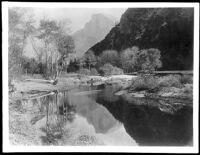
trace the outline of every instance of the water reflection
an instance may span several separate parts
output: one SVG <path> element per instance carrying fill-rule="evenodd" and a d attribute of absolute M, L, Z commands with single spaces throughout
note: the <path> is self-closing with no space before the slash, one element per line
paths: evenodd
<path fill-rule="evenodd" d="M 102 92 L 98 95 L 97 102 L 101 104 L 107 108 L 113 115 L 116 119 L 123 123 L 125 127 L 128 134 L 140 145 L 145 145 L 152 146 L 150 145 L 167 146 L 178 146 L 191 144 L 192 138 L 192 125 L 193 127 L 192 118 L 192 108 L 184 106 L 179 109 L 174 113 L 163 112 L 155 105 L 159 105 L 159 101 L 153 100 L 153 101 L 140 98 L 141 99 L 136 99 L 129 102 L 125 99 L 121 97 L 118 97 L 108 91 L 109 92 Z"/>
<path fill-rule="evenodd" d="M 113 95 L 118 89 L 118 87 L 112 86 L 107 87 L 101 86 L 100 87 L 95 86 L 91 87 L 81 87 L 70 91 L 58 92 L 55 91 L 53 95 L 46 96 L 41 98 L 34 99 L 21 102 L 23 109 L 26 109 L 25 113 L 29 112 L 34 115 L 30 121 L 32 125 L 36 126 L 39 122 L 44 125 L 40 129 L 46 135 L 40 136 L 44 145 L 59 145 L 58 141 L 64 137 L 66 138 L 66 126 L 74 130 L 73 135 L 79 139 L 82 137 L 89 137 L 85 135 L 93 135 L 103 141 L 104 144 L 109 145 L 146 145 L 151 146 L 155 145 L 164 146 L 178 146 L 191 144 L 192 136 L 192 108 L 184 106 L 177 109 L 176 113 L 163 112 L 158 105 L 160 105 L 160 101 L 147 99 L 142 99 L 135 98 L 130 101 L 125 98 Z M 79 134 L 80 131 L 84 133 Z"/>

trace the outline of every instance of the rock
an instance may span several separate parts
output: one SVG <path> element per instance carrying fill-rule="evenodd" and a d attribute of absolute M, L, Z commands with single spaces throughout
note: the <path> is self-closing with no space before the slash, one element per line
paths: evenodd
<path fill-rule="evenodd" d="M 134 97 L 145 97 L 144 92 L 140 93 L 142 92 L 134 92 L 136 93 L 132 93 L 130 94 Z"/>
<path fill-rule="evenodd" d="M 118 96 L 123 95 L 127 93 L 127 90 L 122 90 L 117 92 L 114 94 Z"/>
<path fill-rule="evenodd" d="M 171 96 L 175 93 L 171 92 L 167 92 L 169 93 L 164 93 L 160 95 L 166 97 L 168 96 Z"/>

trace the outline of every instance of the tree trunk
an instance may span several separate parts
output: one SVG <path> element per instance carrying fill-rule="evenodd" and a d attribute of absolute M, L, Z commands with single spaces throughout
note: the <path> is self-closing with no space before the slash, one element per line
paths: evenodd
<path fill-rule="evenodd" d="M 47 77 L 48 69 L 48 60 L 47 55 L 48 57 L 47 50 L 47 43 L 45 41 L 45 52 L 46 56 L 45 54 L 46 58 L 46 68 L 45 73 Z"/>

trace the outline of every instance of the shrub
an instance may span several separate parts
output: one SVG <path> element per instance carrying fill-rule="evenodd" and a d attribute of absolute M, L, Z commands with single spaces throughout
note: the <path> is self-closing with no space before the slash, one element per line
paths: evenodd
<path fill-rule="evenodd" d="M 91 75 L 99 75 L 99 74 L 95 68 L 92 68 L 91 71 Z"/>
<path fill-rule="evenodd" d="M 192 84 L 193 82 L 193 76 L 189 75 L 182 75 L 180 81 L 182 84 L 188 84 L 186 83 Z"/>
<path fill-rule="evenodd" d="M 182 87 L 181 80 L 181 76 L 179 75 L 167 75 L 169 76 L 164 76 L 159 78 L 158 80 L 159 82 L 159 86 L 162 87 L 178 87 L 178 88 Z"/>
<path fill-rule="evenodd" d="M 146 70 L 153 71 L 162 66 L 162 63 L 160 59 L 161 59 L 161 54 L 160 54 L 161 52 L 157 49 L 151 48 L 149 49 L 141 50 L 141 52 L 139 52 L 138 61 L 141 62 L 137 65 L 141 66 L 142 71 L 143 70 Z"/>
<path fill-rule="evenodd" d="M 91 73 L 92 72 L 88 69 L 82 68 L 84 69 L 80 69 L 78 72 L 78 74 L 86 75 L 90 75 Z"/>
<path fill-rule="evenodd" d="M 189 84 L 186 84 L 184 88 L 182 88 L 182 92 L 185 94 L 192 94 L 193 92 L 193 85 Z"/>
<path fill-rule="evenodd" d="M 9 79 L 20 79 L 22 75 L 23 72 L 19 65 L 14 65 L 11 69 L 7 70 L 9 71 L 8 76 L 9 74 Z"/>
<path fill-rule="evenodd" d="M 107 63 L 111 64 L 115 66 L 118 66 L 119 64 L 120 58 L 118 52 L 114 50 L 105 50 L 107 51 L 103 51 L 100 55 L 100 61 L 101 65 L 107 64 Z"/>
<path fill-rule="evenodd" d="M 123 74 L 123 70 L 117 67 L 112 66 L 111 64 L 107 63 L 108 64 L 104 64 L 101 68 L 100 66 L 100 71 L 101 75 L 107 76 L 112 75 L 116 75 Z"/>
<path fill-rule="evenodd" d="M 138 78 L 133 79 L 132 86 L 131 85 L 131 90 L 139 90 L 137 91 L 146 90 L 153 89 L 157 87 L 158 86 L 157 77 L 155 77 L 151 75 L 141 75 L 137 77 Z"/>
<path fill-rule="evenodd" d="M 119 75 L 124 74 L 122 69 L 117 67 L 113 67 L 113 70 L 111 71 L 111 75 Z"/>

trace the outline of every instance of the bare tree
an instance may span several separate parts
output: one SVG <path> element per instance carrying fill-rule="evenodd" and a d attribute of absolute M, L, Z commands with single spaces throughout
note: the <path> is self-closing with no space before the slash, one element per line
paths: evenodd
<path fill-rule="evenodd" d="M 20 71 L 22 68 L 22 61 L 27 38 L 34 30 L 34 28 L 33 23 L 35 22 L 33 19 L 33 17 L 27 10 L 19 8 L 9 8 L 9 73 L 12 74 L 16 74 L 13 72 L 20 72 Z M 31 16 L 26 16 L 28 14 Z"/>
<path fill-rule="evenodd" d="M 74 51 L 74 43 L 72 37 L 66 34 L 65 30 L 66 22 L 59 22 L 59 23 L 53 20 L 44 19 L 40 21 L 40 25 L 38 29 L 39 33 L 40 34 L 36 37 L 39 39 L 43 42 L 44 46 L 45 59 L 46 67 L 46 74 L 45 72 L 46 78 L 49 78 L 50 76 L 54 76 L 53 79 L 57 78 L 58 74 L 59 67 L 58 62 L 63 62 L 60 64 L 63 64 L 66 58 L 68 57 L 69 53 L 75 52 Z M 35 53 L 38 53 L 39 52 L 36 50 L 34 50 L 38 52 Z M 62 65 L 61 66 L 60 68 L 62 68 Z"/>

